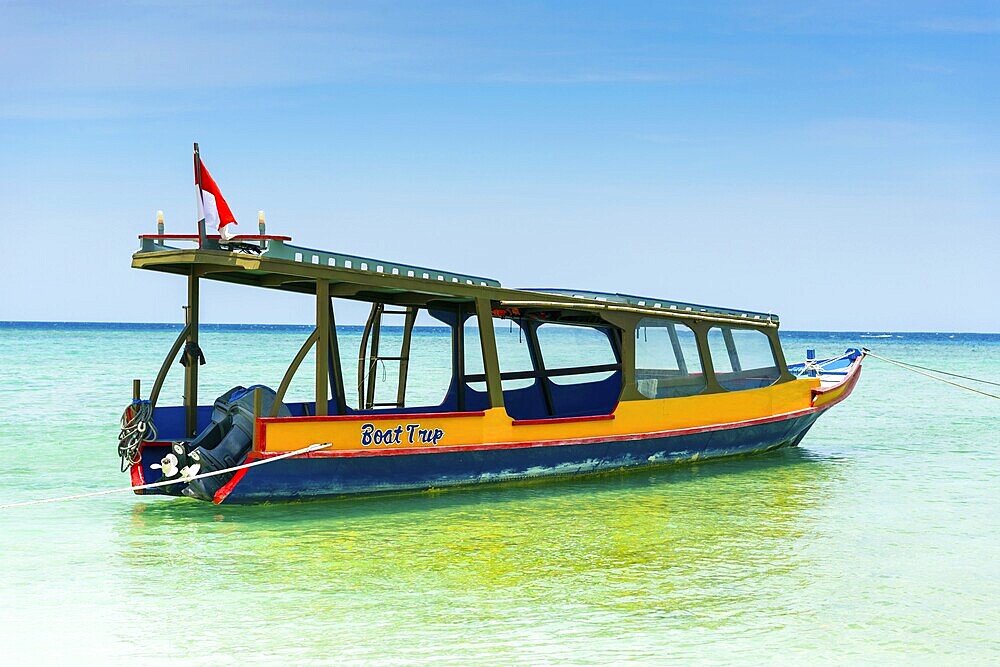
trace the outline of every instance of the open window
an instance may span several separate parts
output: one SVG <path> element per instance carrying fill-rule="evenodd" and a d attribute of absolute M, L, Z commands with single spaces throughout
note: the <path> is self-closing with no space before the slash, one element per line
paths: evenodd
<path fill-rule="evenodd" d="M 341 366 L 344 372 L 344 394 L 349 412 L 375 413 L 382 411 L 401 413 L 458 410 L 458 401 L 452 388 L 456 371 L 453 363 L 456 334 L 452 324 L 455 316 L 450 312 L 412 306 L 405 307 L 375 303 L 363 330 L 352 327 L 338 327 Z"/>
<path fill-rule="evenodd" d="M 612 413 L 619 399 L 622 386 L 620 357 L 612 330 L 607 327 L 572 325 L 547 322 L 536 326 L 534 332 L 539 358 L 536 362 L 544 379 L 544 389 L 551 417 L 602 415 Z"/>
<path fill-rule="evenodd" d="M 769 336 L 760 330 L 729 327 L 712 327 L 707 335 L 716 379 L 723 388 L 729 391 L 737 391 L 764 387 L 774 384 L 780 377 L 780 371 Z"/>
<path fill-rule="evenodd" d="M 534 364 L 529 341 L 530 331 L 520 320 L 493 318 L 493 326 L 498 358 L 505 409 L 510 416 L 516 419 L 539 418 L 548 416 L 544 391 Z M 464 350 L 467 404 L 484 408 L 489 405 L 478 322 L 474 316 L 466 320 L 464 328 L 465 343 Z"/>
<path fill-rule="evenodd" d="M 706 384 L 694 332 L 682 323 L 663 318 L 647 318 L 640 320 L 636 328 L 635 362 L 637 391 L 644 396 L 651 399 L 684 397 L 698 394 L 705 390 Z"/>
<path fill-rule="evenodd" d="M 493 317 L 493 326 L 501 377 L 501 384 L 504 392 L 531 387 L 535 382 L 535 374 L 527 337 L 518 322 Z M 470 388 L 478 392 L 486 392 L 486 387 L 481 340 L 477 318 L 474 316 L 467 319 L 464 326 L 464 346 L 465 374 Z"/>
<path fill-rule="evenodd" d="M 621 374 L 620 355 L 612 330 L 606 327 L 573 325 L 549 322 L 542 323 L 523 317 L 493 318 L 504 405 L 509 416 L 516 420 L 523 420 L 578 416 L 605 415 L 613 411 L 621 392 Z M 464 327 L 467 405 L 488 405 L 478 323 L 475 317 L 466 320 Z"/>

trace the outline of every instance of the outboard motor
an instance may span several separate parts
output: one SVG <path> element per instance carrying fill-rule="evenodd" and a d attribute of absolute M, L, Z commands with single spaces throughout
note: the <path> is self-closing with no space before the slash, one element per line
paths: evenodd
<path fill-rule="evenodd" d="M 244 462 L 252 446 L 254 425 L 254 390 L 259 388 L 261 392 L 261 410 L 264 415 L 270 415 L 276 399 L 276 393 L 267 386 L 255 385 L 247 388 L 241 386 L 235 387 L 218 398 L 213 407 L 212 422 L 187 446 L 186 463 L 192 467 L 198 466 L 197 470 L 189 472 L 200 474 L 237 466 Z M 232 478 L 234 473 L 192 480 L 182 492 L 186 496 L 212 501 L 216 492 Z M 282 404 L 277 414 L 282 417 L 292 416 L 287 407 Z"/>
<path fill-rule="evenodd" d="M 246 392 L 246 388 L 238 385 L 217 398 L 214 403 L 210 424 L 190 443 L 174 442 L 166 456 L 157 464 L 153 464 L 150 468 L 161 470 L 160 482 L 176 479 L 177 483 L 162 487 L 164 492 L 170 495 L 181 495 L 184 485 L 184 478 L 198 474 L 201 470 L 200 462 L 191 458 L 190 453 L 199 447 L 210 448 L 217 446 L 232 427 L 232 419 L 229 413 L 230 402 L 234 394 Z"/>

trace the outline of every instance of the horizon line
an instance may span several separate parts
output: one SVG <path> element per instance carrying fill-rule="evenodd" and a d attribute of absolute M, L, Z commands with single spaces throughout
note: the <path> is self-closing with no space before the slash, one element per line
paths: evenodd
<path fill-rule="evenodd" d="M 1000 335 L 1000 332 L 947 330 L 932 331 L 875 329 L 863 330 L 859 329 L 780 329 L 781 331 L 799 333 L 825 333 L 878 335 L 899 334 L 961 334 L 984 335 Z M 7 327 L 11 325 L 117 325 L 121 326 L 136 325 L 144 325 L 183 328 L 184 324 L 177 322 L 66 320 L 0 320 L 0 327 Z M 256 323 L 234 322 L 200 322 L 200 327 L 210 326 L 255 327 L 307 328 L 314 328 L 314 324 L 292 323 Z M 435 328 L 439 325 L 417 325 L 418 328 Z M 361 324 L 343 323 L 339 326 L 365 326 Z M 440 327 L 448 327 L 446 323 L 441 323 Z"/>

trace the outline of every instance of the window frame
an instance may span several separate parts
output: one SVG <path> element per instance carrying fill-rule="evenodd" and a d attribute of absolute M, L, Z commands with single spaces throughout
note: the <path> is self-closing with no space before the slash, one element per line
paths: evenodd
<path fill-rule="evenodd" d="M 622 361 L 621 352 L 611 332 L 617 328 L 610 324 L 592 325 L 552 321 L 540 322 L 523 317 L 519 318 L 494 318 L 496 319 L 513 321 L 516 326 L 520 326 L 525 337 L 533 366 L 532 370 L 500 372 L 501 381 L 511 380 L 532 379 L 539 380 L 549 378 L 601 372 L 613 372 L 622 370 Z M 544 362 L 544 357 L 537 339 L 537 329 L 546 324 L 552 324 L 592 329 L 597 330 L 607 337 L 611 349 L 616 359 L 615 363 L 548 369 Z M 464 374 L 466 383 L 486 381 L 486 373 Z"/>
<path fill-rule="evenodd" d="M 635 320 L 632 332 L 634 338 L 632 359 L 633 371 L 632 385 L 636 396 L 645 400 L 663 400 L 689 397 L 713 392 L 712 376 L 705 363 L 699 327 L 690 321 L 674 318 L 648 315 Z M 678 378 L 701 378 L 700 387 L 694 392 L 675 396 L 651 397 L 639 390 L 639 370 L 650 370 L 675 371 Z M 639 349 L 638 338 L 640 329 L 667 329 L 669 341 L 669 349 L 674 355 L 675 368 L 649 369 L 639 367 Z M 692 335 L 694 347 L 694 356 L 689 354 L 692 350 L 685 350 L 677 331 L 678 326 L 684 327 Z M 689 372 L 695 361 L 697 362 L 697 372 Z"/>
<path fill-rule="evenodd" d="M 711 366 L 712 384 L 716 387 L 715 391 L 728 393 L 767 388 L 793 379 L 789 375 L 777 336 L 757 327 L 736 325 L 718 322 L 711 322 L 702 327 L 701 339 L 704 343 L 704 354 Z M 753 331 L 765 337 L 771 354 L 772 366 L 744 369 L 732 331 Z M 725 379 L 720 379 L 720 375 L 738 375 L 751 370 L 769 370 L 773 368 L 776 372 L 776 377 L 769 383 L 760 387 L 752 387 L 732 389 L 722 384 Z M 709 336 L 714 329 L 718 329 L 722 335 L 726 353 L 732 370 L 721 374 L 716 367 L 711 343 Z"/>

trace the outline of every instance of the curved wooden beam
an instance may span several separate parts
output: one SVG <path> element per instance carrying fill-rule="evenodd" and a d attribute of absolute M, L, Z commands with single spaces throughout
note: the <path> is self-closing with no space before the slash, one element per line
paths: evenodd
<path fill-rule="evenodd" d="M 189 332 L 192 325 L 188 324 L 182 330 L 178 336 L 163 362 L 156 377 L 149 399 L 151 406 L 155 408 L 161 389 L 169 370 Z"/>
<path fill-rule="evenodd" d="M 270 416 L 277 417 L 281 404 L 282 406 L 284 396 L 294 375 L 312 346 L 318 342 L 319 338 L 319 330 L 315 328 L 303 344 L 286 371 L 278 388 Z"/>

